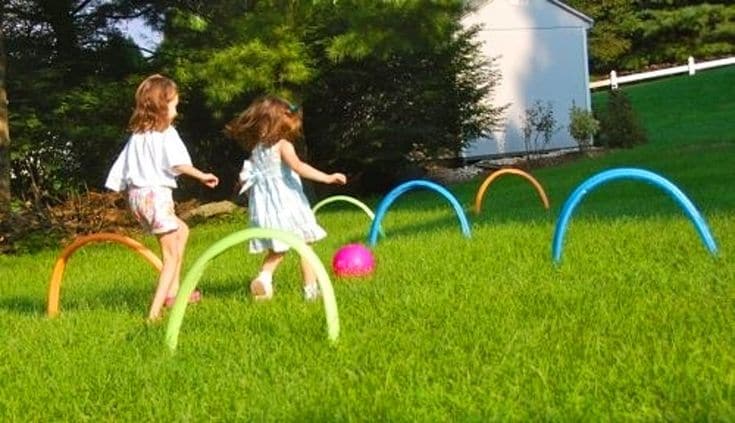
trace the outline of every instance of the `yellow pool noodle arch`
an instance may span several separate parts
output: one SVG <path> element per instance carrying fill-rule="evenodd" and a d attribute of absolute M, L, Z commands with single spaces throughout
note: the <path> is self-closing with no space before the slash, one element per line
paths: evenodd
<path fill-rule="evenodd" d="M 533 185 L 538 193 L 546 209 L 550 207 L 548 198 L 544 190 L 538 181 L 528 173 L 516 168 L 504 168 L 490 174 L 482 183 L 477 192 L 475 199 L 475 211 L 478 215 L 481 211 L 482 201 L 485 193 L 492 182 L 501 176 L 511 174 L 523 177 Z"/>
<path fill-rule="evenodd" d="M 111 242 L 121 244 L 129 248 L 140 255 L 154 267 L 159 273 L 162 266 L 161 260 L 152 252 L 142 244 L 128 237 L 122 235 L 111 233 L 97 233 L 78 237 L 61 252 L 55 263 L 49 284 L 47 304 L 47 317 L 56 317 L 59 313 L 59 302 L 61 283 L 66 264 L 70 256 L 80 248 L 88 244 L 98 242 Z"/>

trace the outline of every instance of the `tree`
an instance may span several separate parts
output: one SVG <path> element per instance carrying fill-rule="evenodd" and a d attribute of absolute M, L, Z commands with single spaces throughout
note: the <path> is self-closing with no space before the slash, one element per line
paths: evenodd
<path fill-rule="evenodd" d="M 700 61 L 735 54 L 735 45 L 732 41 L 735 37 L 735 4 L 728 0 L 709 1 L 705 0 L 605 0 L 569 0 L 568 3 L 594 19 L 595 23 L 590 32 L 589 40 L 591 69 L 593 73 L 607 73 L 611 70 L 637 70 L 653 64 L 682 63 L 692 54 Z"/>
<path fill-rule="evenodd" d="M 621 59 L 632 51 L 633 44 L 632 33 L 637 24 L 636 9 L 635 4 L 629 0 L 607 0 L 603 2 L 596 0 L 569 0 L 569 4 L 586 14 L 595 20 L 589 35 L 590 65 L 592 72 L 606 73 L 613 69 L 619 69 L 619 63 Z"/>
<path fill-rule="evenodd" d="M 19 197 L 31 200 L 38 204 L 63 198 L 70 191 L 90 186 L 99 186 L 109 165 L 108 152 L 115 149 L 123 138 L 125 125 L 132 101 L 133 81 L 140 78 L 130 76 L 143 71 L 147 65 L 132 41 L 126 39 L 114 25 L 118 19 L 130 15 L 123 1 L 81 0 L 9 0 L 3 3 L 3 33 L 8 55 L 7 89 L 13 96 L 15 105 L 10 123 L 13 127 L 13 147 L 10 158 L 14 176 L 11 188 Z"/>
<path fill-rule="evenodd" d="M 10 186 L 10 140 L 8 114 L 8 104 L 7 95 L 5 87 L 6 65 L 7 61 L 4 46 L 3 33 L 0 29 L 0 216 L 9 210 L 11 197 Z M 0 22 L 2 22 L 2 10 L 0 7 Z"/>
<path fill-rule="evenodd" d="M 716 58 L 735 54 L 735 5 L 698 4 L 672 9 L 651 9 L 638 12 L 639 23 L 633 32 L 637 35 L 633 45 L 634 53 L 626 57 L 625 66 L 632 68 L 639 68 L 655 64 L 684 63 L 690 55 L 701 61 L 710 58 Z"/>
<path fill-rule="evenodd" d="M 612 148 L 630 148 L 647 142 L 647 135 L 645 129 L 642 124 L 627 95 L 623 90 L 612 90 L 609 95 L 605 111 L 600 122 L 600 134 L 599 138 L 602 145 Z"/>
<path fill-rule="evenodd" d="M 182 92 L 178 127 L 198 165 L 216 170 L 224 179 L 215 196 L 230 195 L 240 158 L 246 154 L 222 137 L 221 127 L 256 96 L 266 92 L 278 94 L 303 105 L 306 112 L 306 154 L 318 165 L 360 172 L 380 161 L 395 173 L 423 158 L 456 153 L 467 140 L 493 128 L 502 110 L 489 100 L 499 76 L 473 45 L 472 30 L 463 30 L 460 24 L 466 2 L 459 0 L 436 2 L 417 0 L 367 2 L 360 0 L 321 1 L 265 0 L 221 0 L 210 2 L 191 0 L 7 0 L 2 3 L 7 19 L 3 24 L 8 55 L 8 90 L 13 96 L 13 152 L 13 192 L 39 202 L 56 201 L 73 189 L 100 188 L 107 169 L 125 138 L 125 125 L 132 105 L 134 88 L 146 73 L 159 71 L 175 78 Z M 114 27 L 118 19 L 141 15 L 165 33 L 163 44 L 145 61 L 135 46 Z"/>
<path fill-rule="evenodd" d="M 490 61 L 480 55 L 473 40 L 474 30 L 465 31 L 458 28 L 456 32 L 449 30 L 444 43 L 427 42 L 414 44 L 413 50 L 395 51 L 386 57 L 374 54 L 364 58 L 350 58 L 329 64 L 310 88 L 308 97 L 312 113 L 306 127 L 315 160 L 327 167 L 347 170 L 364 191 L 383 191 L 402 179 L 420 174 L 420 168 L 439 158 L 454 158 L 468 141 L 495 127 L 503 108 L 492 104 L 491 95 L 500 77 Z"/>
<path fill-rule="evenodd" d="M 462 1 L 432 2 L 421 1 L 369 2 L 344 0 L 337 2 L 300 2 L 266 1 L 250 4 L 221 2 L 202 15 L 179 10 L 170 12 L 161 56 L 176 58 L 169 66 L 183 86 L 190 87 L 187 97 L 197 99 L 197 123 L 185 118 L 182 124 L 201 144 L 195 147 L 200 157 L 205 157 L 213 167 L 226 169 L 234 176 L 232 153 L 222 146 L 221 134 L 208 128 L 219 128 L 254 97 L 264 92 L 279 94 L 304 105 L 306 117 L 306 145 L 310 160 L 323 167 L 345 169 L 354 177 L 380 165 L 382 175 L 400 172 L 415 160 L 457 153 L 468 139 L 490 129 L 496 124 L 501 108 L 494 107 L 489 100 L 499 76 L 481 56 L 472 38 L 473 30 L 464 32 L 459 21 L 465 9 Z M 182 115 L 191 114 L 185 106 Z"/>

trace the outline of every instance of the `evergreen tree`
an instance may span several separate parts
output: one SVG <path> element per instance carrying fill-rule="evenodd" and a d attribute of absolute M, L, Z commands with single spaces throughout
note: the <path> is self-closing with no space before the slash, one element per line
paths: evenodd
<path fill-rule="evenodd" d="M 610 94 L 605 112 L 600 122 L 600 133 L 599 140 L 602 145 L 612 148 L 631 148 L 637 145 L 647 142 L 647 135 L 628 97 L 623 90 L 612 90 Z"/>
<path fill-rule="evenodd" d="M 116 149 L 122 136 L 131 104 L 131 80 L 126 79 L 133 73 L 142 70 L 146 65 L 135 45 L 121 34 L 114 24 L 126 15 L 114 2 L 77 0 L 9 0 L 3 3 L 3 34 L 8 54 L 6 85 L 15 105 L 9 123 L 13 130 L 13 147 L 10 151 L 13 175 L 12 188 L 22 199 L 33 200 L 38 204 L 59 199 L 68 191 L 88 186 L 99 187 L 109 161 L 110 151 Z"/>
<path fill-rule="evenodd" d="M 596 20 L 589 34 L 589 47 L 592 73 L 607 73 L 613 70 L 639 70 L 649 65 L 676 63 L 683 64 L 690 55 L 701 61 L 735 54 L 735 5 L 732 1 L 674 0 L 639 0 L 635 1 L 617 0 L 568 0 L 569 5 L 574 7 Z"/>
<path fill-rule="evenodd" d="M 321 167 L 346 169 L 357 177 L 378 164 L 383 174 L 402 171 L 412 160 L 457 153 L 467 139 L 493 127 L 502 109 L 491 105 L 489 98 L 499 77 L 481 57 L 472 39 L 473 31 L 464 31 L 458 21 L 465 10 L 462 1 L 436 2 L 425 1 L 373 2 L 343 0 L 338 2 L 259 2 L 248 7 L 223 1 L 203 15 L 177 10 L 169 15 L 163 54 L 177 59 L 169 65 L 182 85 L 191 87 L 190 97 L 202 100 L 211 113 L 204 113 L 198 104 L 198 123 L 185 118 L 185 127 L 198 142 L 197 151 L 212 165 L 234 176 L 237 164 L 230 146 L 215 147 L 222 138 L 220 133 L 205 128 L 219 128 L 254 97 L 264 92 L 279 94 L 304 105 L 306 120 L 306 149 L 311 159 Z M 183 114 L 190 116 L 192 112 L 185 108 Z"/>

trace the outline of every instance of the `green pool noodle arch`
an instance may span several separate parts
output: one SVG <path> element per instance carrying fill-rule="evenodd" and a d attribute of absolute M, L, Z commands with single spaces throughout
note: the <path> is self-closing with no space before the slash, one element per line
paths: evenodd
<path fill-rule="evenodd" d="M 250 228 L 229 235 L 216 242 L 200 255 L 186 275 L 182 282 L 169 318 L 165 337 L 166 343 L 171 351 L 176 350 L 180 330 L 188 303 L 188 299 L 195 289 L 198 283 L 210 261 L 230 248 L 251 239 L 260 239 L 264 238 L 273 239 L 283 242 L 298 252 L 313 268 L 317 277 L 317 282 L 321 290 L 326 318 L 328 337 L 331 341 L 336 341 L 339 335 L 340 327 L 337 307 L 333 288 L 328 274 L 321 261 L 311 248 L 303 241 L 291 233 L 276 229 Z"/>
<path fill-rule="evenodd" d="M 346 202 L 350 203 L 358 207 L 364 211 L 367 216 L 371 219 L 371 224 L 375 217 L 373 211 L 365 204 L 359 200 L 353 197 L 345 195 L 335 195 L 326 198 L 322 200 L 313 206 L 312 210 L 315 214 L 319 209 L 328 204 L 339 201 Z M 378 228 L 380 236 L 386 237 L 381 227 Z"/>

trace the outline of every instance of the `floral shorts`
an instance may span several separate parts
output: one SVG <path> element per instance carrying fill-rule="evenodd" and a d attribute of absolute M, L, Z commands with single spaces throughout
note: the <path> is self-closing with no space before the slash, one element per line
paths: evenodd
<path fill-rule="evenodd" d="M 128 188 L 128 203 L 137 221 L 148 231 L 153 234 L 163 234 L 177 230 L 179 226 L 178 220 L 175 214 L 171 188 L 165 187 L 144 187 L 140 188 Z"/>

